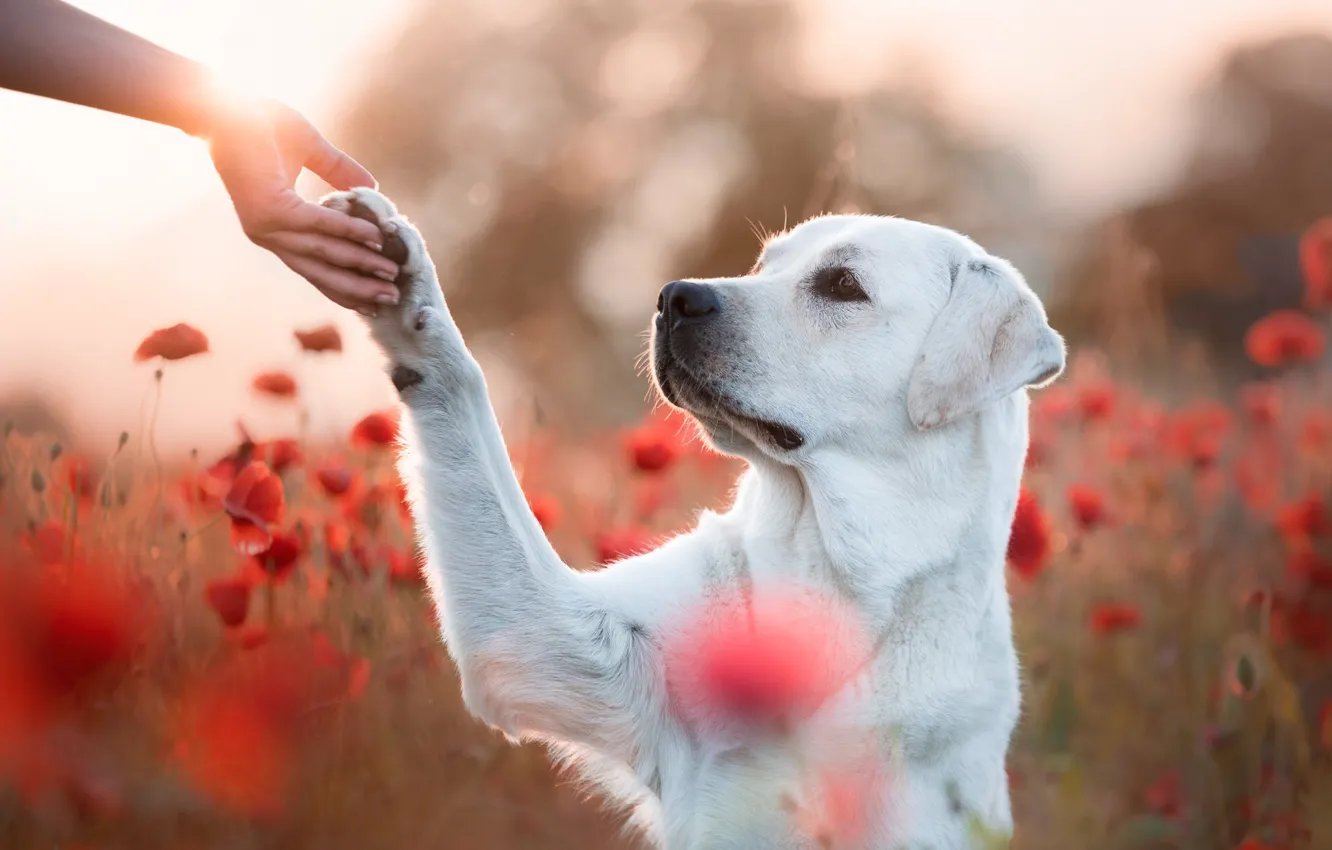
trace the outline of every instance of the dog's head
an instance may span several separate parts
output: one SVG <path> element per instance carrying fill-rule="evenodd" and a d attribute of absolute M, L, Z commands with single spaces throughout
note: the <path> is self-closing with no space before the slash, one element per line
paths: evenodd
<path fill-rule="evenodd" d="M 757 452 L 791 463 L 829 446 L 851 449 L 943 426 L 972 415 L 1026 387 L 1047 384 L 1062 371 L 1066 354 L 1061 337 L 1049 326 L 1044 309 L 1022 277 L 1008 262 L 989 255 L 966 237 L 945 228 L 889 217 L 843 215 L 815 218 L 767 242 L 753 270 L 744 277 L 671 282 L 659 294 L 651 344 L 652 372 L 665 400 L 693 415 L 719 450 L 754 458 Z"/>

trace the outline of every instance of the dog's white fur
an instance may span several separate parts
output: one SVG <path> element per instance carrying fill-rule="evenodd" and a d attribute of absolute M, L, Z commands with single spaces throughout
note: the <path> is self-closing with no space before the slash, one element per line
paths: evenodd
<path fill-rule="evenodd" d="M 749 461 L 728 513 L 703 512 L 695 528 L 652 551 L 589 573 L 562 564 L 529 509 L 507 455 L 481 372 L 451 318 L 420 235 L 380 193 L 361 189 L 329 196 L 324 203 L 345 210 L 358 201 L 409 248 L 400 281 L 402 303 L 367 321 L 393 365 L 422 379 L 405 390 L 403 471 L 428 560 L 428 581 L 470 711 L 514 738 L 549 741 L 632 810 L 654 841 L 667 848 L 811 848 L 829 845 L 797 827 L 779 795 L 800 796 L 797 758 L 776 742 L 752 739 L 682 717 L 666 699 L 661 641 L 681 616 L 717 595 L 792 583 L 836 594 L 856 609 L 876 635 L 874 657 L 855 682 L 822 708 L 812 724 L 864 733 L 857 747 L 893 764 L 892 800 L 878 810 L 864 847 L 945 850 L 972 846 L 969 821 L 1003 834 L 1013 828 L 1004 761 L 1021 699 L 1003 562 L 1028 441 L 1026 388 L 1050 381 L 1062 370 L 1066 350 L 1019 272 L 952 230 L 889 217 L 820 216 L 768 241 L 756 269 L 745 277 L 708 280 L 721 306 L 678 363 L 657 349 L 656 377 L 674 383 L 673 400 L 690 411 L 715 447 Z M 814 286 L 830 266 L 854 273 L 869 301 L 829 301 Z M 777 422 L 801 435 L 802 446 L 783 449 L 759 421 Z"/>

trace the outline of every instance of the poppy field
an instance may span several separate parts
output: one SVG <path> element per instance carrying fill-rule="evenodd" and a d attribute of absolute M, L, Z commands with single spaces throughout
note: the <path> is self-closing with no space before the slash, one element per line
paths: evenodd
<path fill-rule="evenodd" d="M 221 457 L 157 458 L 150 435 L 126 434 L 100 455 L 6 426 L 0 446 L 0 847 L 11 848 L 561 848 L 638 846 L 617 820 L 554 769 L 540 746 L 515 747 L 467 716 L 424 586 L 403 489 L 394 469 L 397 411 L 369 411 L 341 443 L 319 444 L 294 437 L 256 440 L 241 425 L 233 449 Z M 1305 307 L 1267 315 L 1247 332 L 1244 351 L 1267 377 L 1242 386 L 1167 400 L 1150 397 L 1094 352 L 1075 349 L 1066 376 L 1033 397 L 1031 450 L 1008 551 L 1009 584 L 1024 680 L 1024 713 L 1008 762 L 1019 848 L 1177 848 L 1265 850 L 1332 847 L 1332 391 L 1325 350 L 1332 300 L 1332 219 L 1310 229 L 1302 242 Z M 556 548 L 575 568 L 594 569 L 687 527 L 700 507 L 724 507 L 740 464 L 703 449 L 684 420 L 658 407 L 618 433 L 576 437 L 546 428 L 509 444 L 532 509 Z M 779 611 L 758 637 L 703 635 L 698 699 L 721 700 L 741 713 L 793 701 L 827 663 L 805 619 Z M 132 356 L 161 370 L 210 350 L 205 328 L 183 323 L 149 333 Z M 340 332 L 332 326 L 294 331 L 301 357 L 341 357 Z M 254 375 L 253 392 L 298 407 L 302 389 L 287 372 Z M 845 822 L 835 806 L 823 818 Z"/>

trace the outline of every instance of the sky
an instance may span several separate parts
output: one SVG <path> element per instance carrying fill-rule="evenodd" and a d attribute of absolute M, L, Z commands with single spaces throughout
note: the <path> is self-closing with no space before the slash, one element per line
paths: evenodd
<path fill-rule="evenodd" d="M 0 397 L 37 386 L 55 401 L 84 437 L 109 443 L 120 430 L 137 430 L 153 388 L 152 366 L 132 364 L 130 354 L 148 330 L 186 320 L 207 328 L 214 353 L 167 366 L 157 427 L 163 450 L 221 447 L 233 439 L 238 415 L 262 438 L 293 432 L 295 411 L 253 398 L 247 380 L 258 369 L 288 368 L 302 383 L 314 435 L 342 433 L 364 412 L 393 403 L 378 356 L 354 320 L 243 238 L 202 144 L 172 130 L 8 92 L 0 92 L 0 177 L 8 199 L 0 219 Z M 1175 173 L 1191 118 L 1187 99 L 1227 45 L 1298 28 L 1332 32 L 1332 2 L 1308 0 L 804 0 L 809 32 L 805 55 L 810 85 L 840 91 L 929 57 L 955 114 L 979 131 L 1018 147 L 1032 163 L 1054 203 L 1075 217 L 1139 196 Z M 284 99 L 327 129 L 333 140 L 343 91 L 404 20 L 410 0 L 76 0 L 75 5 L 203 62 L 230 79 Z M 341 358 L 300 357 L 290 330 L 330 321 L 342 327 L 348 348 Z M 438 0 L 505 5 L 513 10 L 557 0 Z"/>

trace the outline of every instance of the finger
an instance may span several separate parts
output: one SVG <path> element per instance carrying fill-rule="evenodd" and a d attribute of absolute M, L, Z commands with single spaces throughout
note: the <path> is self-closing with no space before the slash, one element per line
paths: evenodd
<path fill-rule="evenodd" d="M 312 231 L 358 243 L 382 247 L 383 236 L 378 227 L 371 222 L 309 202 L 303 202 L 285 215 L 276 229 L 301 232 L 308 232 Z"/>
<path fill-rule="evenodd" d="M 320 233 L 282 231 L 269 235 L 268 240 L 276 250 L 281 250 L 321 260 L 330 265 L 371 274 L 391 284 L 398 275 L 399 267 L 384 256 L 358 243 L 325 235 Z"/>
<path fill-rule="evenodd" d="M 304 166 L 338 190 L 348 190 L 355 187 L 364 187 L 377 188 L 377 182 L 371 173 L 352 158 L 334 146 L 315 131 L 312 153 L 307 157 Z"/>
<path fill-rule="evenodd" d="M 319 260 L 299 254 L 277 254 L 287 266 L 303 277 L 336 303 L 342 303 L 364 313 L 368 310 L 373 311 L 377 304 L 397 304 L 398 296 L 396 288 L 376 279 L 362 276 Z"/>

